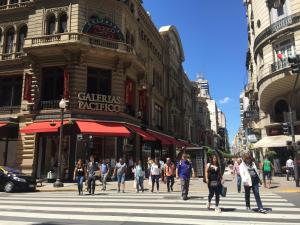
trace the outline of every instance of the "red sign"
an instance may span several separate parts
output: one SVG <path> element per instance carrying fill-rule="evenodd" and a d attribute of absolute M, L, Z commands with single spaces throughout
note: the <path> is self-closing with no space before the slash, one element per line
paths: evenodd
<path fill-rule="evenodd" d="M 133 106 L 134 100 L 134 83 L 131 79 L 127 79 L 126 81 L 125 88 L 125 104 L 128 106 Z"/>
<path fill-rule="evenodd" d="M 24 90 L 24 94 L 23 99 L 29 101 L 27 102 L 31 102 L 32 100 L 31 92 L 32 84 L 32 75 L 30 74 L 25 74 Z"/>

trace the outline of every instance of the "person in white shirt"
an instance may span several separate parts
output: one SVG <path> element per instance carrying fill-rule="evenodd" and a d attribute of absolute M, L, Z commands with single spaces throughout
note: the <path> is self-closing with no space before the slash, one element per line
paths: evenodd
<path fill-rule="evenodd" d="M 161 166 L 159 160 L 156 158 L 154 162 L 151 166 L 151 170 L 150 175 L 151 173 L 152 187 L 151 191 L 153 194 L 154 188 L 155 182 L 156 184 L 158 194 L 159 192 L 159 180 L 161 175 L 162 169 L 161 171 Z"/>
<path fill-rule="evenodd" d="M 289 177 L 292 175 L 293 177 L 294 173 L 294 160 L 293 162 L 291 155 L 288 160 L 286 162 L 286 167 L 287 177 L 287 181 L 289 181 Z"/>

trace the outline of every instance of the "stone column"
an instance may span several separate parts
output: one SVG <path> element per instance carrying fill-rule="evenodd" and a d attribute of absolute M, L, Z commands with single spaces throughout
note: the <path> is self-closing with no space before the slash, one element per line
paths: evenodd
<path fill-rule="evenodd" d="M 112 90 L 111 95 L 116 96 L 120 96 L 121 98 L 121 108 L 123 113 L 125 105 L 125 102 L 124 104 L 125 90 L 125 71 L 124 64 L 121 62 L 123 61 L 118 61 L 118 62 L 115 67 L 115 69 L 116 70 L 112 71 Z"/>

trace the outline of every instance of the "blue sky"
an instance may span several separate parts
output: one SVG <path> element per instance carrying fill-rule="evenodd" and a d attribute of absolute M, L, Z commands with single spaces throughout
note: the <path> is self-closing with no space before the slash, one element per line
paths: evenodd
<path fill-rule="evenodd" d="M 189 0 L 185 1 L 179 0 L 144 0 L 144 7 L 149 11 L 154 22 L 158 28 L 165 25 L 175 25 L 179 31 L 185 54 L 185 59 L 184 68 L 191 80 L 195 80 L 197 72 L 202 72 L 209 81 L 211 95 L 218 103 L 219 108 L 226 113 L 228 130 L 231 141 L 238 129 L 240 120 L 239 113 L 239 96 L 247 79 L 246 75 L 245 62 L 247 46 L 247 32 L 246 15 L 242 0 Z"/>

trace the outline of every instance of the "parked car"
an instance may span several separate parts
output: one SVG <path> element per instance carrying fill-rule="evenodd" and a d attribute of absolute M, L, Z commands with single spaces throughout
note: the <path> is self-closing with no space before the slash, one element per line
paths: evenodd
<path fill-rule="evenodd" d="M 0 167 L 0 191 L 10 192 L 25 191 L 35 191 L 36 189 L 36 180 L 31 176 L 30 176 L 23 174 L 19 171 L 9 167 L 1 166 Z"/>

